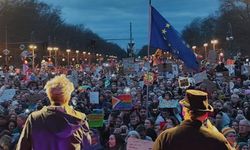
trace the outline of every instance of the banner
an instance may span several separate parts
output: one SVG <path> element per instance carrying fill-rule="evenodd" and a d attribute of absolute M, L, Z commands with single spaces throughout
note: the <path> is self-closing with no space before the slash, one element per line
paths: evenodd
<path fill-rule="evenodd" d="M 127 146 L 126 149 L 129 150 L 152 150 L 154 142 L 146 140 L 136 139 L 138 138 L 130 138 L 132 137 L 128 138 L 127 142 Z"/>
<path fill-rule="evenodd" d="M 193 74 L 194 81 L 195 79 L 195 84 L 201 83 L 202 82 L 207 79 L 208 79 L 207 76 L 207 75 L 206 71 L 205 71 L 198 73 L 194 75 Z"/>
<path fill-rule="evenodd" d="M 102 127 L 103 125 L 104 116 L 103 111 L 102 109 L 94 109 L 92 113 L 88 115 L 87 116 L 89 127 L 92 128 Z"/>
<path fill-rule="evenodd" d="M 160 99 L 159 102 L 159 108 L 177 108 L 178 106 L 178 101 L 176 100 L 170 100 Z"/>
<path fill-rule="evenodd" d="M 126 94 L 122 94 L 116 97 L 112 97 L 112 105 L 114 110 L 131 110 L 132 108 L 132 99 L 131 95 Z"/>
<path fill-rule="evenodd" d="M 90 94 L 90 103 L 93 104 L 99 104 L 99 92 L 92 92 L 88 93 Z"/>

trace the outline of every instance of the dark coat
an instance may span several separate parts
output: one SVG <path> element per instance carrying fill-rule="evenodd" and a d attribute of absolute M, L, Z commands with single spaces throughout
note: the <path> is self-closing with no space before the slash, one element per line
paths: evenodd
<path fill-rule="evenodd" d="M 72 109 L 68 107 L 70 112 L 70 113 L 63 112 L 61 107 L 53 107 L 44 107 L 41 110 L 31 113 L 26 121 L 25 125 L 22 132 L 17 146 L 17 150 L 84 150 L 88 149 L 89 143 L 88 144 L 89 130 L 88 125 L 86 121 L 85 115 Z"/>
<path fill-rule="evenodd" d="M 229 143 L 228 143 L 223 135 L 217 131 L 212 131 L 205 127 L 203 127 L 201 122 L 197 121 L 185 120 L 178 126 L 174 128 L 168 129 L 161 133 L 156 140 L 154 144 L 153 150 L 230 150 L 230 148 Z"/>

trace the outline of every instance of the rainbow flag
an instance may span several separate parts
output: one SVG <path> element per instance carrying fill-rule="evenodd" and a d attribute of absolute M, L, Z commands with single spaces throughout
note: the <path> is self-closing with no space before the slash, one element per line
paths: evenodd
<path fill-rule="evenodd" d="M 131 110 L 132 108 L 132 99 L 131 95 L 126 94 L 122 94 L 116 97 L 112 97 L 112 105 L 114 110 Z"/>

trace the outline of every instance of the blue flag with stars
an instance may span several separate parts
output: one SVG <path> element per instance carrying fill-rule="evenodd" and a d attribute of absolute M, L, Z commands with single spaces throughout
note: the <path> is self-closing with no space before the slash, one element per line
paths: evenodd
<path fill-rule="evenodd" d="M 196 57 L 191 48 L 185 42 L 181 37 L 180 35 L 170 24 L 155 8 L 151 6 L 151 27 L 150 42 L 150 46 L 152 47 L 161 49 L 169 52 L 176 57 L 182 60 L 186 66 L 192 69 L 197 70 L 199 69 L 199 65 L 196 59 Z"/>

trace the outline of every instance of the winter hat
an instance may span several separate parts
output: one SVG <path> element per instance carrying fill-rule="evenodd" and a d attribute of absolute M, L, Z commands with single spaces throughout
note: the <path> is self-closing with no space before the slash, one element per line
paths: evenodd
<path fill-rule="evenodd" d="M 221 133 L 225 136 L 227 136 L 227 134 L 231 133 L 235 133 L 236 135 L 236 132 L 233 128 L 229 127 L 224 127 L 221 132 L 223 132 Z"/>

